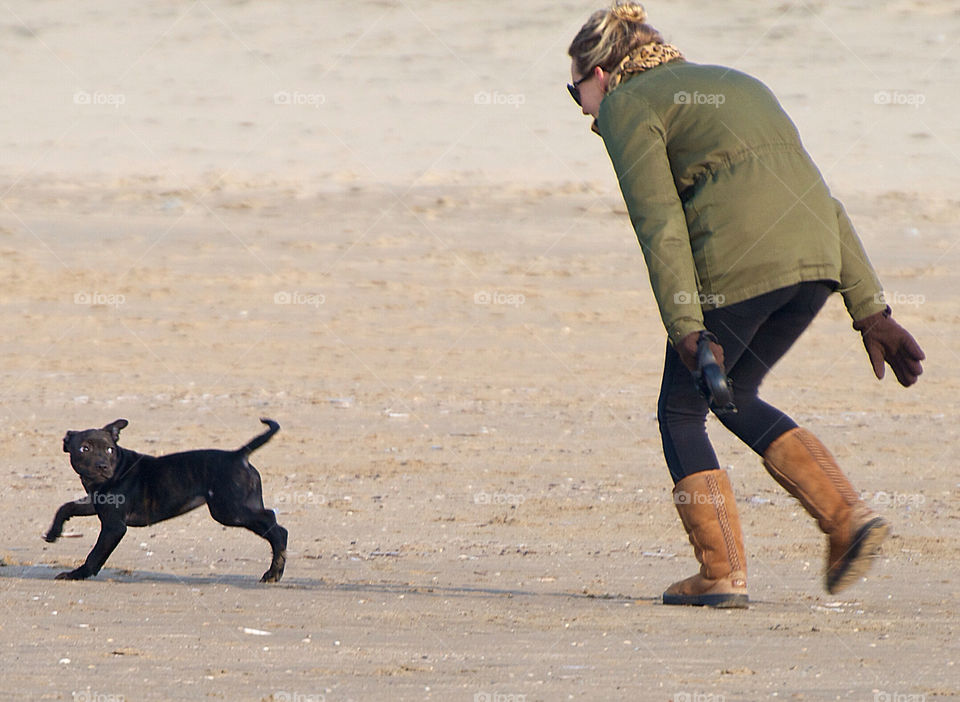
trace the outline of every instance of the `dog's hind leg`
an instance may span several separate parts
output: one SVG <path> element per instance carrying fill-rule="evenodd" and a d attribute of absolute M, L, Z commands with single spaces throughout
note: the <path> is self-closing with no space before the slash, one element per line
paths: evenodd
<path fill-rule="evenodd" d="M 274 511 L 263 508 L 254 509 L 245 504 L 238 505 L 234 503 L 224 504 L 215 500 L 208 502 L 209 511 L 215 520 L 227 526 L 241 526 L 247 528 L 268 541 L 272 550 L 272 559 L 270 567 L 261 578 L 261 582 L 278 582 L 282 576 L 285 564 L 288 533 L 286 529 L 278 524 Z"/>
<path fill-rule="evenodd" d="M 273 511 L 264 509 L 258 517 L 257 522 L 252 525 L 245 525 L 250 529 L 267 540 L 271 544 L 272 554 L 272 559 L 270 567 L 261 577 L 261 582 L 278 582 L 282 577 L 285 565 L 288 534 L 287 530 L 277 523 L 276 515 Z"/>

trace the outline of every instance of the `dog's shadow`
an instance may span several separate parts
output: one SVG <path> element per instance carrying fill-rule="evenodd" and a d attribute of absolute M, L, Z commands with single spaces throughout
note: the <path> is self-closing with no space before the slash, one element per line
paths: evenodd
<path fill-rule="evenodd" d="M 206 576 L 192 575 L 181 576 L 168 573 L 140 570 L 134 571 L 105 568 L 96 577 L 84 582 L 84 586 L 97 585 L 136 585 L 155 584 L 178 585 L 194 588 L 201 588 L 226 585 L 244 590 L 264 590 L 279 589 L 324 592 L 354 592 L 397 595 L 419 595 L 428 597 L 501 598 L 522 597 L 573 600 L 594 600 L 616 603 L 640 603 L 655 604 L 660 602 L 660 597 L 635 597 L 618 594 L 595 594 L 578 592 L 549 591 L 463 586 L 418 585 L 411 583 L 336 582 L 313 578 L 286 577 L 279 583 L 265 584 L 250 576 L 235 574 L 222 574 Z M 64 570 L 64 566 L 44 565 L 6 565 L 0 568 L 0 580 L 21 580 L 54 581 L 58 573 Z M 64 581 L 64 587 L 70 587 L 70 581 Z"/>

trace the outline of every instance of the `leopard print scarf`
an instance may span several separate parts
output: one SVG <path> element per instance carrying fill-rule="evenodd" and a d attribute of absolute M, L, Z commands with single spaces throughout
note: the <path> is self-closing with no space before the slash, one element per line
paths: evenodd
<path fill-rule="evenodd" d="M 622 82 L 631 76 L 675 59 L 684 59 L 682 54 L 674 45 L 651 42 L 640 47 L 635 51 L 625 57 L 611 74 L 608 84 L 607 93 L 611 92 Z"/>
<path fill-rule="evenodd" d="M 608 94 L 618 87 L 621 83 L 638 73 L 676 59 L 684 60 L 683 54 L 674 45 L 652 42 L 643 45 L 632 53 L 627 55 L 610 74 L 606 92 Z M 596 119 L 591 128 L 595 133 L 600 134 Z"/>

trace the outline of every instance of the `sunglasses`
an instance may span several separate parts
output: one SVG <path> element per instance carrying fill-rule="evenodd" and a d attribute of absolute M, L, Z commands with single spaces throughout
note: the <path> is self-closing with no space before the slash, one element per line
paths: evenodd
<path fill-rule="evenodd" d="M 592 69 L 579 79 L 571 84 L 567 83 L 567 88 L 571 96 L 578 106 L 582 107 L 579 85 L 588 79 L 593 75 L 593 69 Z"/>

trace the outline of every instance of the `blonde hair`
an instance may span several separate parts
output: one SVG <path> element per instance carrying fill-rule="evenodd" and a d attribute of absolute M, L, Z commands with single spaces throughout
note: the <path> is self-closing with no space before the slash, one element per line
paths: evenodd
<path fill-rule="evenodd" d="M 663 36 L 653 27 L 646 23 L 647 13 L 640 3 L 619 1 L 607 9 L 598 10 L 592 14 L 576 35 L 567 51 L 574 61 L 578 73 L 584 75 L 598 65 L 606 71 L 611 71 L 629 54 L 640 46 L 653 42 L 664 44 Z"/>

